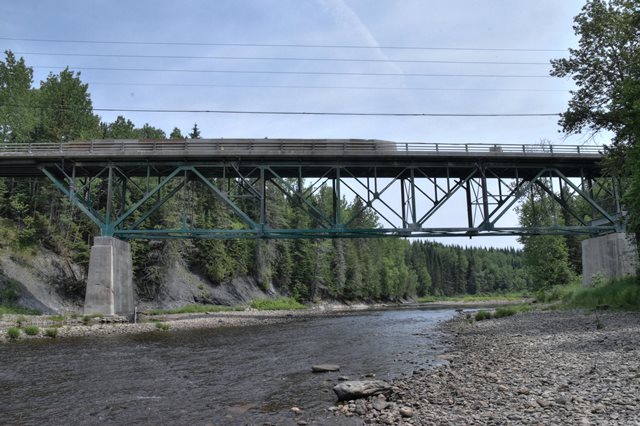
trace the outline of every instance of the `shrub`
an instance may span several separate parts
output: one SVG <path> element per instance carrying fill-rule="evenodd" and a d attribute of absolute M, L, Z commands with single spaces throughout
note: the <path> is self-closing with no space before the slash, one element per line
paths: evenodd
<path fill-rule="evenodd" d="M 516 308 L 510 307 L 500 307 L 498 308 L 497 308 L 494 314 L 495 319 L 496 318 L 500 318 L 514 315 L 518 312 Z"/>
<path fill-rule="evenodd" d="M 7 334 L 9 338 L 13 339 L 17 339 L 20 335 L 21 331 L 19 328 L 15 327 L 12 327 L 7 330 Z"/>
<path fill-rule="evenodd" d="M 480 321 L 490 319 L 492 318 L 492 316 L 491 312 L 482 310 L 481 310 L 477 312 L 475 316 L 476 321 Z"/>
<path fill-rule="evenodd" d="M 38 327 L 34 325 L 31 325 L 24 327 L 24 333 L 30 336 L 34 336 L 38 334 L 40 330 L 39 327 Z"/>
<path fill-rule="evenodd" d="M 299 309 L 303 309 L 306 307 L 300 303 L 293 298 L 285 297 L 277 299 L 256 299 L 251 302 L 251 307 L 255 309 L 262 310 L 284 310 Z"/>
<path fill-rule="evenodd" d="M 52 338 L 56 338 L 58 333 L 58 329 L 56 328 L 46 328 L 44 332 L 45 336 Z"/>
<path fill-rule="evenodd" d="M 155 322 L 155 327 L 160 330 L 165 331 L 169 330 L 170 326 L 169 324 L 161 322 Z"/>
<path fill-rule="evenodd" d="M 241 308 L 226 306 L 206 304 L 190 304 L 178 308 L 170 309 L 159 309 L 146 311 L 145 314 L 152 315 L 174 314 L 191 313 L 223 312 L 226 311 L 240 310 Z"/>

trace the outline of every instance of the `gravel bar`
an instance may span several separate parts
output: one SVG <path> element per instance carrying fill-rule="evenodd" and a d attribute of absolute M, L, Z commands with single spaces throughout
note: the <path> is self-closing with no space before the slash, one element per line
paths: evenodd
<path fill-rule="evenodd" d="M 365 424 L 462 425 L 640 425 L 640 314 L 623 312 L 538 311 L 518 314 L 514 316 L 477 322 L 466 319 L 464 315 L 442 324 L 442 329 L 450 333 L 452 340 L 449 352 L 442 356 L 445 365 L 415 372 L 412 376 L 394 381 L 392 393 L 349 402 L 331 408 L 335 416 L 359 416 Z"/>

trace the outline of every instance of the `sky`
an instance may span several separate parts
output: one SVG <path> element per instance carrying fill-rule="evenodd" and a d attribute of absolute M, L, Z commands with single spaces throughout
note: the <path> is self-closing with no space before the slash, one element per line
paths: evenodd
<path fill-rule="evenodd" d="M 566 49 L 578 45 L 571 24 L 585 2 L 581 0 L 450 0 L 445 2 L 426 0 L 154 0 L 76 0 L 0 0 L 0 49 L 12 50 L 34 68 L 35 86 L 51 72 L 57 73 L 65 66 L 80 72 L 82 81 L 88 83 L 94 107 L 119 110 L 142 109 L 327 112 L 484 114 L 557 113 L 565 111 L 572 81 L 549 76 L 549 59 L 568 56 Z M 186 135 L 196 122 L 204 138 L 361 138 L 411 142 L 535 144 L 545 139 L 554 144 L 594 144 L 586 135 L 564 136 L 555 117 L 407 117 L 297 116 L 242 114 L 211 114 L 190 112 L 150 113 L 123 111 L 97 111 L 105 123 L 122 114 L 140 127 L 146 122 L 169 133 L 176 126 Z M 504 237 L 456 241 L 468 245 L 517 245 L 515 239 Z"/>

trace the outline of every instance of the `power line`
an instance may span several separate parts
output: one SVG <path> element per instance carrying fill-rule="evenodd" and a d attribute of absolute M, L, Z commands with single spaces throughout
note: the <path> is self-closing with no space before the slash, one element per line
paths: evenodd
<path fill-rule="evenodd" d="M 134 112 L 157 113 L 192 113 L 225 114 L 260 115 L 303 115 L 326 116 L 362 116 L 385 117 L 538 117 L 559 116 L 559 113 L 392 113 L 370 112 L 337 112 L 333 111 L 329 112 L 313 111 L 275 111 L 253 110 L 220 110 L 198 109 L 165 109 L 143 108 L 103 108 L 95 107 L 92 111 L 109 112 Z M 49 106 L 23 105 L 2 105 L 17 108 L 50 109 L 73 110 L 70 108 Z"/>
<path fill-rule="evenodd" d="M 129 86 L 152 87 L 191 87 L 200 88 L 204 87 L 219 88 L 256 88 L 279 89 L 315 89 L 362 90 L 410 91 L 448 91 L 493 92 L 517 92 L 568 93 L 569 89 L 542 89 L 520 88 L 450 88 L 428 87 L 393 87 L 371 86 L 354 86 L 308 85 L 268 85 L 246 84 L 217 84 L 195 83 L 150 83 L 118 82 L 85 82 L 91 86 L 99 85 L 106 86 Z"/>
<path fill-rule="evenodd" d="M 132 68 L 98 67 L 72 66 L 63 67 L 56 66 L 32 66 L 32 68 L 43 69 L 62 69 L 66 68 L 83 70 L 145 72 L 165 72 L 188 73 L 207 73 L 230 74 L 261 74 L 284 75 L 328 75 L 351 76 L 385 76 L 408 77 L 461 77 L 484 78 L 550 78 L 553 76 L 547 75 L 530 75 L 508 74 L 448 74 L 426 73 L 383 73 L 361 72 L 298 71 L 276 71 L 254 70 L 207 70 L 185 69 L 147 68 Z"/>
<path fill-rule="evenodd" d="M 298 61 L 321 62 L 353 62 L 376 63 L 409 63 L 432 64 L 465 64 L 488 65 L 544 65 L 549 66 L 550 62 L 522 62 L 500 61 L 462 61 L 440 60 L 388 59 L 348 58 L 329 58 L 307 57 L 257 57 L 235 56 L 214 56 L 180 55 L 157 55 L 135 54 L 114 54 L 80 53 L 34 52 L 29 52 L 15 51 L 16 55 L 52 56 L 75 57 L 121 58 L 150 59 L 197 59 L 220 60 L 253 60 L 276 61 Z"/>
<path fill-rule="evenodd" d="M 297 44 L 287 43 L 283 44 L 271 43 L 233 43 L 211 42 L 174 42 L 152 41 L 107 40 L 54 39 L 34 38 L 0 37 L 0 40 L 49 43 L 99 44 L 124 45 L 151 45 L 174 46 L 209 46 L 232 47 L 275 47 L 298 48 L 328 48 L 337 49 L 341 48 L 352 49 L 373 49 L 396 50 L 433 50 L 456 51 L 494 51 L 517 52 L 566 52 L 567 49 L 513 48 L 496 48 L 452 47 L 430 46 L 399 46 L 391 45 L 385 46 L 349 45 L 309 44 Z"/>

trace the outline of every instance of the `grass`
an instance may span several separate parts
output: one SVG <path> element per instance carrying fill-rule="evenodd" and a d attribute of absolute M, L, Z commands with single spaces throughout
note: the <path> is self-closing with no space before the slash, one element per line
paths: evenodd
<path fill-rule="evenodd" d="M 51 338 L 56 338 L 58 333 L 58 329 L 56 328 L 48 328 L 44 330 L 44 335 Z"/>
<path fill-rule="evenodd" d="M 30 325 L 23 328 L 26 335 L 33 336 L 39 334 L 40 328 L 34 325 Z"/>
<path fill-rule="evenodd" d="M 21 332 L 20 328 L 14 327 L 12 327 L 8 329 L 7 332 L 8 337 L 12 339 L 16 339 L 20 336 Z"/>
<path fill-rule="evenodd" d="M 572 308 L 597 309 L 606 308 L 621 310 L 625 310 L 640 311 L 640 279 L 637 277 L 626 277 L 621 279 L 609 280 L 596 280 L 593 285 L 585 287 L 578 282 L 567 285 L 554 287 L 537 295 L 538 302 L 554 302 L 561 307 Z"/>
<path fill-rule="evenodd" d="M 170 329 L 170 325 L 168 323 L 160 322 L 155 322 L 155 327 L 160 330 L 165 331 L 169 330 Z"/>
<path fill-rule="evenodd" d="M 283 298 L 273 299 L 256 299 L 251 302 L 250 306 L 255 309 L 262 310 L 282 310 L 303 309 L 307 308 L 302 304 L 297 301 L 294 298 L 284 297 Z"/>
<path fill-rule="evenodd" d="M 14 305 L 0 305 L 0 315 L 7 314 L 31 315 L 41 315 L 41 312 L 39 310 L 26 308 L 20 306 Z"/>
<path fill-rule="evenodd" d="M 476 313 L 475 318 L 476 321 L 480 321 L 490 319 L 492 318 L 492 313 L 488 311 L 482 310 L 481 310 Z"/>
<path fill-rule="evenodd" d="M 171 309 L 159 309 L 146 311 L 145 314 L 152 315 L 174 314 L 193 313 L 204 313 L 215 312 L 232 311 L 243 310 L 239 307 L 234 307 L 218 305 L 196 304 L 190 304 L 182 307 Z"/>
<path fill-rule="evenodd" d="M 472 295 L 448 296 L 427 296 L 418 298 L 418 303 L 443 302 L 475 302 L 498 301 L 516 301 L 532 296 L 526 292 L 512 292 L 510 293 L 484 293 Z"/>

